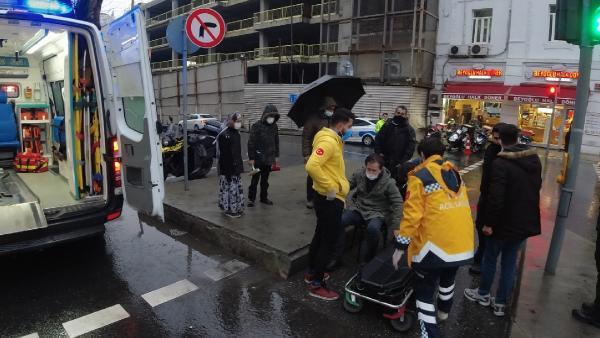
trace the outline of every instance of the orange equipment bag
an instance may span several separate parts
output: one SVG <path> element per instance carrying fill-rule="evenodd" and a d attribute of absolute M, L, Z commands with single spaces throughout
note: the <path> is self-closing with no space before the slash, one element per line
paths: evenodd
<path fill-rule="evenodd" d="M 39 173 L 48 171 L 48 159 L 44 157 L 38 153 L 18 153 L 14 161 L 14 167 L 17 172 L 26 173 Z"/>
<path fill-rule="evenodd" d="M 38 109 L 38 110 L 35 111 L 35 120 L 48 120 L 48 115 L 47 111 Z"/>

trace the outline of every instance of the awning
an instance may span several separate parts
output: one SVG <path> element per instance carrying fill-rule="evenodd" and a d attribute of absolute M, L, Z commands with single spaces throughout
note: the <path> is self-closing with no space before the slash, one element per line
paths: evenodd
<path fill-rule="evenodd" d="M 511 88 L 502 84 L 482 83 L 464 83 L 462 84 L 447 84 L 444 89 L 442 96 L 448 99 L 469 99 L 478 100 L 499 101 L 503 101 L 507 92 Z"/>
<path fill-rule="evenodd" d="M 515 86 L 510 88 L 510 92 L 508 94 L 508 100 L 523 103 L 552 103 L 555 101 L 547 95 L 548 86 L 522 85 L 520 86 Z M 557 99 L 557 103 L 573 106 L 575 105 L 576 92 L 576 88 L 572 86 L 561 86 L 558 90 Z"/>

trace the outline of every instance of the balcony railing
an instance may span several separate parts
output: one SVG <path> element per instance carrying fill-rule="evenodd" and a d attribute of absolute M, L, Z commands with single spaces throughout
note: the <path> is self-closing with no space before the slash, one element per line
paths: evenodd
<path fill-rule="evenodd" d="M 266 23 L 273 22 L 281 20 L 289 19 L 291 17 L 301 17 L 304 12 L 304 4 L 297 4 L 297 5 L 282 7 L 261 12 L 254 13 L 254 24 L 261 23 Z"/>
<path fill-rule="evenodd" d="M 337 54 L 337 43 L 331 43 L 322 45 L 316 44 L 310 45 L 304 44 L 300 44 L 276 46 L 270 47 L 258 48 L 254 50 L 255 58 L 257 60 L 275 59 L 280 57 L 285 58 L 291 57 L 304 58 L 316 57 L 320 55 L 329 54 Z"/>
<path fill-rule="evenodd" d="M 237 20 L 239 21 L 234 21 L 227 23 L 227 32 L 239 31 L 240 30 L 252 29 L 254 24 L 254 22 L 253 18 L 247 18 L 249 19 Z"/>
<path fill-rule="evenodd" d="M 323 5 L 323 15 L 333 14 L 337 12 L 337 1 L 328 1 L 330 2 L 325 2 Z M 313 17 L 317 17 L 321 16 L 321 4 L 317 4 L 312 6 L 311 11 L 311 16 Z"/>
<path fill-rule="evenodd" d="M 166 37 L 162 37 L 154 40 L 149 41 L 149 47 L 151 48 L 155 48 L 168 45 L 168 41 L 167 41 Z"/>
<path fill-rule="evenodd" d="M 146 26 L 149 27 L 157 25 L 169 20 L 172 18 L 185 14 L 198 7 L 214 3 L 220 2 L 222 3 L 227 1 L 211 0 L 193 0 L 190 4 L 184 5 L 172 10 L 153 17 L 146 20 Z"/>
<path fill-rule="evenodd" d="M 202 55 L 194 56 L 187 59 L 188 67 L 195 67 L 208 65 L 213 64 L 220 62 L 239 60 L 243 59 L 250 60 L 254 60 L 254 51 L 248 51 L 250 52 L 227 53 L 221 53 Z M 157 62 L 152 63 L 151 66 L 152 70 L 169 69 L 173 69 L 180 68 L 183 63 L 181 59 L 176 60 Z"/>

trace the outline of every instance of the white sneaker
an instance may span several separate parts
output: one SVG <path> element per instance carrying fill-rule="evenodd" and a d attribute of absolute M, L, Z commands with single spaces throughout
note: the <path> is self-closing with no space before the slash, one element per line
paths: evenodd
<path fill-rule="evenodd" d="M 448 313 L 442 311 L 438 311 L 438 312 L 437 316 L 439 321 L 444 321 L 448 319 L 449 315 Z"/>
<path fill-rule="evenodd" d="M 494 298 L 491 298 L 491 303 L 494 315 L 498 317 L 502 317 L 505 316 L 505 311 L 506 305 L 504 304 L 496 304 Z"/>
<path fill-rule="evenodd" d="M 480 295 L 479 292 L 478 288 L 474 288 L 476 289 L 465 289 L 464 292 L 464 297 L 471 301 L 476 302 L 483 306 L 490 306 L 491 302 L 491 296 L 489 293 L 486 295 Z"/>

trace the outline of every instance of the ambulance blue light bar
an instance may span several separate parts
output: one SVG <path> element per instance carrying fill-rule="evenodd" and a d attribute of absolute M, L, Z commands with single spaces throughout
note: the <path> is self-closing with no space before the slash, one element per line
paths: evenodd
<path fill-rule="evenodd" d="M 23 11 L 40 14 L 54 14 L 58 15 L 65 14 L 73 13 L 73 0 L 0 0 L 0 9 Z"/>

